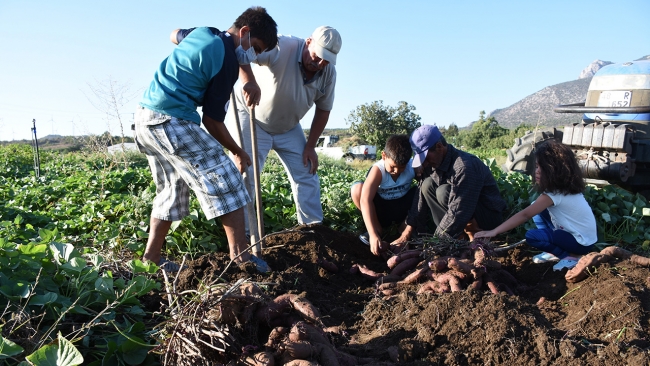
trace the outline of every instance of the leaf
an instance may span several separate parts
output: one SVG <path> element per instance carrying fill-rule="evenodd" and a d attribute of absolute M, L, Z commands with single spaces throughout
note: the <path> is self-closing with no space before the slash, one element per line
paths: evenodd
<path fill-rule="evenodd" d="M 18 345 L 10 340 L 4 338 L 0 335 L 0 360 L 17 355 L 23 352 L 23 348 Z"/>
<path fill-rule="evenodd" d="M 95 282 L 95 290 L 109 297 L 114 297 L 113 284 L 113 280 L 112 278 L 104 277 L 99 277 Z"/>
<path fill-rule="evenodd" d="M 74 246 L 70 244 L 66 244 L 57 242 L 51 242 L 50 245 L 50 249 L 52 252 L 55 259 L 63 259 L 67 263 L 73 255 L 74 251 Z"/>
<path fill-rule="evenodd" d="M 604 220 L 609 223 L 610 221 L 611 223 L 611 218 L 609 214 L 607 213 L 602 213 L 601 216 L 603 219 Z"/>
<path fill-rule="evenodd" d="M 41 242 L 46 243 L 48 243 L 56 239 L 58 235 L 58 229 L 54 227 L 54 230 L 49 230 L 44 228 L 40 228 L 38 231 L 39 235 L 41 238 Z"/>
<path fill-rule="evenodd" d="M 40 306 L 46 305 L 56 301 L 58 297 L 58 294 L 53 292 L 46 292 L 45 294 L 41 295 L 35 295 L 31 297 L 29 301 L 29 305 Z"/>
<path fill-rule="evenodd" d="M 29 255 L 42 254 L 46 253 L 47 247 L 47 245 L 43 244 L 27 244 L 25 245 L 20 245 L 19 244 L 18 249 L 22 254 Z"/>
<path fill-rule="evenodd" d="M 650 216 L 650 208 L 646 207 L 645 206 L 642 210 L 642 215 L 645 216 Z"/>
<path fill-rule="evenodd" d="M 83 269 L 87 267 L 87 265 L 86 261 L 82 258 L 78 257 L 74 257 L 68 262 L 62 265 L 61 268 L 65 270 L 67 272 L 76 274 L 80 274 Z"/>
<path fill-rule="evenodd" d="M 142 345 L 147 345 L 143 340 L 135 336 L 129 335 L 129 338 L 125 342 L 121 344 L 122 356 L 125 362 L 130 365 L 138 365 L 142 363 L 145 359 L 149 351 L 150 350 Z"/>
<path fill-rule="evenodd" d="M 103 257 L 101 255 L 95 254 L 91 254 L 88 256 L 89 258 L 94 267 L 99 267 L 104 261 Z"/>
<path fill-rule="evenodd" d="M 172 222 L 171 226 L 170 227 L 170 232 L 174 232 L 179 226 L 182 222 L 182 221 L 178 220 L 180 221 L 176 221 Z"/>
<path fill-rule="evenodd" d="M 84 362 L 84 358 L 74 345 L 60 334 L 59 332 L 57 341 L 40 348 L 40 349 L 25 358 L 35 366 L 74 366 L 82 364 Z"/>
<path fill-rule="evenodd" d="M 127 265 L 133 272 L 134 274 L 141 273 L 145 273 L 154 274 L 158 270 L 158 266 L 153 263 L 150 260 L 145 263 L 138 259 L 135 259 L 128 262 Z"/>

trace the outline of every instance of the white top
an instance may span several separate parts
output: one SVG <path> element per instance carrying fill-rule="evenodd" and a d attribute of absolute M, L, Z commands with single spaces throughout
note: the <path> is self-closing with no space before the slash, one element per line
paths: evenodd
<path fill-rule="evenodd" d="M 314 104 L 319 108 L 329 112 L 333 107 L 336 78 L 336 70 L 334 65 L 329 64 L 315 75 L 313 79 L 305 84 L 302 68 L 302 52 L 305 45 L 305 40 L 297 37 L 279 35 L 279 45 L 270 51 L 259 54 L 255 63 L 262 67 L 254 65 L 252 69 L 257 82 L 261 89 L 261 99 L 259 105 L 255 107 L 255 116 L 258 124 L 262 129 L 270 134 L 280 134 L 288 131 L 295 127 Z M 238 109 L 248 109 L 243 100 L 241 83 L 235 86 L 235 91 L 238 101 Z"/>
<path fill-rule="evenodd" d="M 545 192 L 546 195 L 550 197 L 554 204 L 548 208 L 553 224 L 556 229 L 560 229 L 568 232 L 573 235 L 577 242 L 582 245 L 587 246 L 594 244 L 597 240 L 597 230 L 595 218 L 591 208 L 581 192 L 580 194 L 567 195 Z"/>
<path fill-rule="evenodd" d="M 382 175 L 382 179 L 376 193 L 382 198 L 386 200 L 391 200 L 403 197 L 409 190 L 415 175 L 412 165 L 412 159 L 407 163 L 405 171 L 401 173 L 395 181 L 386 170 L 383 158 L 372 165 L 378 167 Z"/>

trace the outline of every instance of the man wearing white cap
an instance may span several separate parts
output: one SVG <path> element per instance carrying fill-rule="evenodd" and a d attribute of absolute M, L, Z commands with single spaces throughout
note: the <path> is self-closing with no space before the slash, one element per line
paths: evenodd
<path fill-rule="evenodd" d="M 422 178 L 418 208 L 422 213 L 422 208 L 428 206 L 436 226 L 435 235 L 456 238 L 464 232 L 473 240 L 473 233 L 482 230 L 489 230 L 496 227 L 503 222 L 503 215 L 507 207 L 501 196 L 497 185 L 488 167 L 477 157 L 471 154 L 457 149 L 452 145 L 447 143 L 437 127 L 433 125 L 423 125 L 413 132 L 410 139 L 412 148 L 415 154 L 412 164 L 413 168 L 422 170 Z M 412 211 L 407 219 L 407 229 L 402 235 L 401 240 L 408 240 L 417 223 L 417 217 Z"/>
<path fill-rule="evenodd" d="M 261 90 L 261 97 L 255 111 L 259 166 L 261 171 L 270 149 L 275 150 L 284 165 L 291 183 L 299 224 L 322 223 L 323 214 L 320 198 L 320 185 L 317 173 L 318 159 L 315 148 L 319 137 L 327 124 L 334 100 L 336 77 L 335 63 L 342 44 L 340 32 L 329 26 L 321 26 L 316 29 L 308 39 L 302 39 L 297 37 L 280 35 L 277 48 L 261 54 L 253 62 L 261 67 L 253 67 L 253 72 Z M 250 101 L 248 91 L 238 83 L 233 91 L 236 97 L 236 105 L 242 131 L 245 151 L 251 154 L 250 137 L 250 104 L 255 104 Z M 314 104 L 316 107 L 308 138 L 305 138 L 300 121 Z M 227 124 L 230 131 L 236 128 L 233 113 L 228 111 Z"/>

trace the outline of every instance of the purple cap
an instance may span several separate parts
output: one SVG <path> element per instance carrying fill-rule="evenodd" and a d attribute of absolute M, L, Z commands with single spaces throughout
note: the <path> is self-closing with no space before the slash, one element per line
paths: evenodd
<path fill-rule="evenodd" d="M 436 144 L 440 140 L 441 134 L 436 125 L 423 125 L 415 130 L 410 137 L 411 146 L 415 154 L 412 164 L 414 168 L 421 166 L 426 157 L 428 150 Z"/>

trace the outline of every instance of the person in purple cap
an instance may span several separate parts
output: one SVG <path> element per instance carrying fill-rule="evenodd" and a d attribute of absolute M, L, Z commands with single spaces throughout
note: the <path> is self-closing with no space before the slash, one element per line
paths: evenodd
<path fill-rule="evenodd" d="M 415 154 L 412 163 L 413 167 L 421 172 L 420 194 L 418 201 L 418 215 L 412 209 L 407 220 L 408 225 L 398 241 L 407 241 L 414 233 L 419 215 L 426 214 L 425 205 L 429 208 L 436 227 L 434 236 L 460 238 L 465 232 L 473 241 L 473 233 L 483 230 L 491 230 L 501 224 L 507 206 L 488 167 L 476 156 L 460 150 L 447 143 L 437 127 L 433 125 L 423 125 L 414 131 L 409 139 Z"/>

